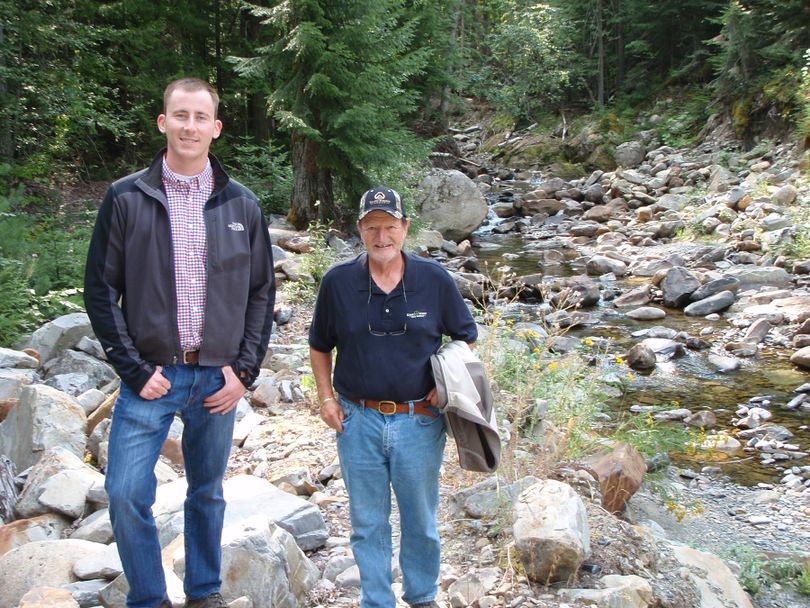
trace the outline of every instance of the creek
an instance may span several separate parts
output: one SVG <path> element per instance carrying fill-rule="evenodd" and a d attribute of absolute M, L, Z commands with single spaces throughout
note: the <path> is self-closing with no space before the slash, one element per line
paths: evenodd
<path fill-rule="evenodd" d="M 731 326 L 722 314 L 718 321 L 686 316 L 681 310 L 665 309 L 668 316 L 658 321 L 637 321 L 628 317 L 603 297 L 596 306 L 583 309 L 591 318 L 590 324 L 570 329 L 566 335 L 578 338 L 610 339 L 610 354 L 621 355 L 643 338 L 633 334 L 655 326 L 662 326 L 696 336 L 709 325 L 715 331 L 703 338 L 712 344 L 710 349 L 699 351 L 687 349 L 684 357 L 659 362 L 651 373 L 634 373 L 621 402 L 613 404 L 619 410 L 627 410 L 634 405 L 658 406 L 664 409 L 687 408 L 693 412 L 709 409 L 717 415 L 717 431 L 737 432 L 732 420 L 739 405 L 748 405 L 750 398 L 768 396 L 772 404 L 769 409 L 773 415 L 769 422 L 784 426 L 795 434 L 790 443 L 798 444 L 802 452 L 810 450 L 810 431 L 804 419 L 808 414 L 782 408 L 795 395 L 794 390 L 808 380 L 808 375 L 791 365 L 789 352 L 766 343 L 755 357 L 742 359 L 742 368 L 724 374 L 706 360 L 709 352 L 725 355 L 723 335 Z M 499 234 L 493 229 L 503 221 L 492 212 L 491 204 L 510 199 L 510 193 L 530 190 L 534 184 L 529 182 L 503 182 L 487 194 L 490 209 L 487 221 L 473 236 L 482 273 L 497 278 L 505 269 L 519 276 L 542 272 L 548 278 L 585 274 L 584 260 L 576 247 L 566 250 L 563 263 L 542 266 L 536 243 L 515 232 Z M 760 482 L 777 483 L 788 467 L 807 465 L 807 459 L 761 464 L 767 454 L 741 451 L 730 456 L 698 450 L 691 454 L 675 455 L 675 463 L 698 471 L 705 466 L 715 466 L 737 483 L 750 486 Z M 507 308 L 504 316 L 525 321 L 540 321 L 539 306 L 517 302 Z M 601 283 L 605 288 L 621 293 L 648 280 L 629 276 Z M 672 249 L 689 245 L 673 243 Z"/>

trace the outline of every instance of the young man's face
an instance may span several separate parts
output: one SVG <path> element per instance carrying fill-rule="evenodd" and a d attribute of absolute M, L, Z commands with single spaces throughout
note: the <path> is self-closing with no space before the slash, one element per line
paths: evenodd
<path fill-rule="evenodd" d="M 194 175 L 202 171 L 205 167 L 209 150 L 212 140 L 218 137 L 222 128 L 222 123 L 215 118 L 215 105 L 211 96 L 206 90 L 189 91 L 179 88 L 171 93 L 166 105 L 165 114 L 159 115 L 157 122 L 159 130 L 167 136 L 167 163 L 172 170 L 184 175 Z"/>

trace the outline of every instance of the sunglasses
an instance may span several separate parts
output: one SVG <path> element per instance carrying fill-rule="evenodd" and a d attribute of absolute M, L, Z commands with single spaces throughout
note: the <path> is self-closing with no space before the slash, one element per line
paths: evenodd
<path fill-rule="evenodd" d="M 407 317 L 406 315 L 403 328 L 398 330 L 390 331 L 380 331 L 372 329 L 370 322 L 370 307 L 372 296 L 372 283 L 371 274 L 369 273 L 368 299 L 367 302 L 367 313 L 368 331 L 373 336 L 399 336 L 404 335 L 407 331 Z M 404 277 L 404 273 L 401 281 L 402 287 L 402 293 L 406 309 L 407 311 L 407 300 Z"/>

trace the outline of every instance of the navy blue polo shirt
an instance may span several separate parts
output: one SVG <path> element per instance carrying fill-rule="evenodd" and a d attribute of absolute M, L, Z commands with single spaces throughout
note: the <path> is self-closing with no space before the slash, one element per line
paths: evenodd
<path fill-rule="evenodd" d="M 450 274 L 436 262 L 404 253 L 405 266 L 404 279 L 387 295 L 371 281 L 371 298 L 369 303 L 369 274 L 366 254 L 335 265 L 324 276 L 320 286 L 309 336 L 309 345 L 316 350 L 326 353 L 337 348 L 333 384 L 338 393 L 351 399 L 391 400 L 401 402 L 423 398 L 434 386 L 429 357 L 439 349 L 443 335 L 470 343 L 477 339 L 477 326 Z"/>

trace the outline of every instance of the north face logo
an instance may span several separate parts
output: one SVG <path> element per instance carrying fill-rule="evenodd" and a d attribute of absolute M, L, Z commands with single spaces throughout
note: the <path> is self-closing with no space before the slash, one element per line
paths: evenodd
<path fill-rule="evenodd" d="M 244 231 L 245 229 L 242 223 L 237 222 L 233 222 L 229 224 L 228 223 L 228 228 L 232 230 L 233 231 Z"/>

